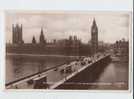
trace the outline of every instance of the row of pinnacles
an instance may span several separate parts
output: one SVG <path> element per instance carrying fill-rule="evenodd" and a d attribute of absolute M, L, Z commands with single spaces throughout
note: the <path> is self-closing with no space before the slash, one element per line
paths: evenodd
<path fill-rule="evenodd" d="M 46 40 L 44 35 L 43 32 L 43 28 L 41 28 L 41 32 L 39 40 L 39 44 L 44 45 L 46 44 Z M 33 36 L 32 43 L 32 44 L 36 44 L 37 43 L 35 37 L 36 36 Z"/>
<path fill-rule="evenodd" d="M 12 41 L 14 45 L 19 45 L 24 44 L 23 37 L 22 33 L 23 35 L 23 28 L 22 24 L 20 25 L 18 24 L 14 25 L 13 23 L 12 27 L 12 31 L 13 35 L 12 39 L 13 37 Z M 41 32 L 39 40 L 40 40 L 39 43 L 42 44 L 46 44 L 46 42 L 43 32 L 43 28 L 41 28 Z M 36 44 L 36 41 L 34 36 L 33 35 L 32 43 L 35 44 Z"/>

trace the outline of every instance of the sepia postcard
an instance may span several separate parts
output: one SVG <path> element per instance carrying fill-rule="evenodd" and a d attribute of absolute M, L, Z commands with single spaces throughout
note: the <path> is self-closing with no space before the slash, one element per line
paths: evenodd
<path fill-rule="evenodd" d="M 98 12 L 92 11 L 9 11 L 11 10 L 5 12 L 5 40 L 6 53 L 5 62 L 6 63 L 5 70 L 5 89 L 26 89 L 57 90 L 117 90 L 115 91 L 122 90 L 127 91 L 130 89 L 131 81 L 130 77 L 132 74 L 132 33 L 131 12 L 112 12 L 102 11 Z"/>

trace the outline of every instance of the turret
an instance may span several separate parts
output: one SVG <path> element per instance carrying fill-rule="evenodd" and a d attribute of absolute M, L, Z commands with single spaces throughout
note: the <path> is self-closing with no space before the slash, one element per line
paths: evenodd
<path fill-rule="evenodd" d="M 43 32 L 43 28 L 41 28 L 40 40 L 40 44 L 45 44 L 46 43 Z"/>
<path fill-rule="evenodd" d="M 32 44 L 36 44 L 36 40 L 34 35 L 33 37 L 32 42 Z"/>
<path fill-rule="evenodd" d="M 17 23 L 16 25 L 12 24 L 12 34 L 13 34 L 12 38 L 13 36 L 12 40 L 13 44 L 20 44 L 24 43 L 23 39 L 22 38 L 22 24 L 20 27 Z"/>

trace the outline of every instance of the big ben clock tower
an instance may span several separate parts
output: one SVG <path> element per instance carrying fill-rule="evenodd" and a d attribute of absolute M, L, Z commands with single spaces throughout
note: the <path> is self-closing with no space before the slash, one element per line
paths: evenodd
<path fill-rule="evenodd" d="M 91 47 L 92 51 L 92 54 L 95 54 L 97 52 L 98 48 L 98 27 L 97 27 L 95 19 L 94 18 L 93 23 L 91 27 L 91 45 L 92 49 Z"/>

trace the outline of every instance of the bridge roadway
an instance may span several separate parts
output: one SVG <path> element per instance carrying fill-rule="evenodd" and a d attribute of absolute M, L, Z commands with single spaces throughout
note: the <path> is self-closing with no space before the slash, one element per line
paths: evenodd
<path fill-rule="evenodd" d="M 108 54 L 97 54 L 91 57 L 84 57 L 80 60 L 73 61 L 67 64 L 64 64 L 58 67 L 56 67 L 52 68 L 40 73 L 34 74 L 30 76 L 24 78 L 10 83 L 8 84 L 6 84 L 6 88 L 9 89 L 33 89 L 35 88 L 35 84 L 34 81 L 38 81 L 39 79 L 46 78 L 46 81 L 43 83 L 47 84 L 47 87 L 43 88 L 42 86 L 42 88 L 38 88 L 38 87 L 35 89 L 54 89 L 68 80 L 76 75 L 90 66 L 96 62 L 110 55 Z M 31 83 L 27 83 L 29 82 L 31 81 Z"/>

